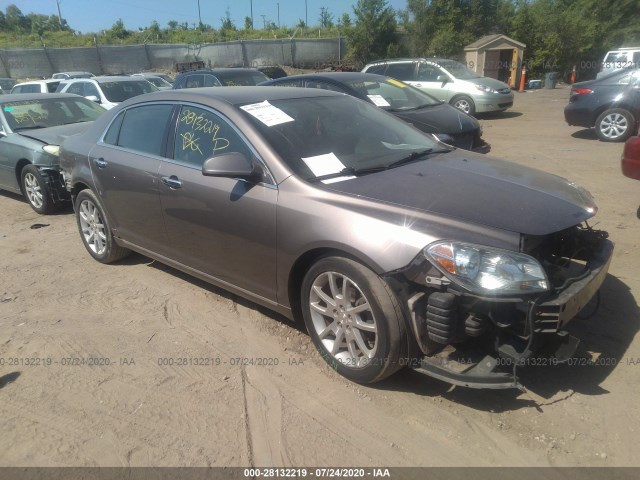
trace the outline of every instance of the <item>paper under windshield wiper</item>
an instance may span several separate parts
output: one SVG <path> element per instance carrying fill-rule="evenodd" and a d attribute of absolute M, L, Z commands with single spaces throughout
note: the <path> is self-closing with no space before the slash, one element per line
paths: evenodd
<path fill-rule="evenodd" d="M 309 182 L 314 182 L 336 178 L 346 176 L 357 176 L 382 171 L 387 169 L 389 167 L 383 166 L 376 166 L 374 167 L 362 168 L 358 169 L 351 167 L 346 167 L 340 171 L 319 176 L 310 179 Z"/>
<path fill-rule="evenodd" d="M 411 154 L 387 165 L 387 168 L 392 168 L 416 161 L 424 157 L 437 153 L 447 153 L 451 151 L 446 149 L 440 149 L 436 150 L 432 148 L 413 152 Z"/>

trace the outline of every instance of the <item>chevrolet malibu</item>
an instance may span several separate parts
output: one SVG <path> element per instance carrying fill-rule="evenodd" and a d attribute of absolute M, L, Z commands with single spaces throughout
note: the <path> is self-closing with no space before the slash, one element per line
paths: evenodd
<path fill-rule="evenodd" d="M 529 168 L 447 146 L 372 105 L 352 97 L 316 89 L 258 87 L 234 88 L 220 87 L 159 92 L 130 99 L 102 116 L 83 134 L 67 139 L 60 154 L 66 185 L 73 198 L 80 236 L 89 254 L 100 263 L 115 262 L 134 250 L 304 323 L 322 358 L 347 379 L 364 383 L 379 381 L 405 366 L 451 383 L 476 388 L 519 388 L 515 368 L 544 353 L 559 362 L 570 359 L 578 342 L 564 328 L 597 292 L 606 275 L 613 248 L 605 232 L 593 229 L 587 222 L 597 212 L 591 194 L 570 181 Z"/>

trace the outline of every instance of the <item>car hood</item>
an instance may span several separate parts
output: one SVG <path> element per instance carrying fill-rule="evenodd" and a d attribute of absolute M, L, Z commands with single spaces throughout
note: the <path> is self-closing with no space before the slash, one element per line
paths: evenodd
<path fill-rule="evenodd" d="M 446 103 L 425 107 L 418 110 L 404 111 L 388 111 L 397 117 L 413 125 L 422 131 L 429 133 L 441 133 L 454 134 L 472 132 L 478 129 L 479 125 L 478 121 L 450 105 Z"/>
<path fill-rule="evenodd" d="M 488 77 L 481 77 L 465 80 L 474 84 L 483 85 L 489 87 L 495 90 L 510 89 L 509 85 L 505 83 L 495 79 Z"/>
<path fill-rule="evenodd" d="M 69 136 L 83 132 L 93 122 L 83 122 L 38 129 L 18 131 L 17 133 L 24 137 L 30 138 L 45 143 L 43 144 L 59 145 Z"/>
<path fill-rule="evenodd" d="M 368 198 L 372 200 L 394 204 L 481 225 L 527 235 L 544 235 L 574 226 L 595 215 L 597 208 L 590 194 L 582 188 L 563 178 L 530 168 L 472 153 L 457 150 L 443 154 L 437 154 L 423 161 L 345 181 L 327 184 L 325 188 L 345 194 Z"/>

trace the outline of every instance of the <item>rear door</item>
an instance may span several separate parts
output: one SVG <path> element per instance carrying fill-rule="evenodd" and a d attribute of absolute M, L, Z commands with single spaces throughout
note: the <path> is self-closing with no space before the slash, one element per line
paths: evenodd
<path fill-rule="evenodd" d="M 180 111 L 174 138 L 173 159 L 161 161 L 160 170 L 160 198 L 166 226 L 170 251 L 169 257 L 203 273 L 271 300 L 276 300 L 276 212 L 278 189 L 268 176 L 258 183 L 235 178 L 210 177 L 202 175 L 202 166 L 205 159 L 227 153 L 238 152 L 259 162 L 257 154 L 247 141 L 227 119 L 216 111 L 185 104 Z"/>
<path fill-rule="evenodd" d="M 103 140 L 92 149 L 89 156 L 90 165 L 97 191 L 118 236 L 138 246 L 162 254 L 166 244 L 166 237 L 158 193 L 159 183 L 158 173 L 161 161 L 166 151 L 167 135 L 174 106 L 170 104 L 147 104 L 127 109 L 116 117 L 107 131 Z"/>

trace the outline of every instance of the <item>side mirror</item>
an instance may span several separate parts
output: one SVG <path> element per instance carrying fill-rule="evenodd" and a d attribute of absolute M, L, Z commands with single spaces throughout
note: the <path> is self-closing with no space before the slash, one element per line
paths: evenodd
<path fill-rule="evenodd" d="M 97 96 L 93 95 L 89 95 L 91 96 L 86 96 L 85 98 L 96 103 L 101 103 L 100 99 Z"/>
<path fill-rule="evenodd" d="M 446 75 L 441 75 L 437 76 L 437 81 L 441 82 L 442 84 L 443 85 L 444 85 L 449 82 L 449 77 Z"/>
<path fill-rule="evenodd" d="M 0 127 L 0 137 L 6 137 L 7 135 L 7 134 L 4 129 L 5 128 Z"/>
<path fill-rule="evenodd" d="M 240 153 L 235 152 L 209 158 L 203 163 L 202 172 L 204 176 L 238 178 L 253 180 L 258 180 L 261 176 L 261 169 L 250 160 Z"/>

